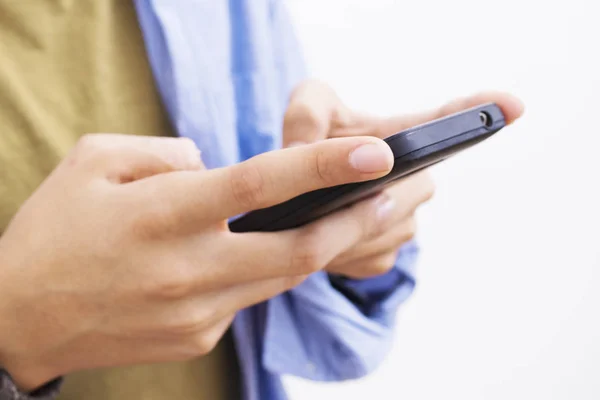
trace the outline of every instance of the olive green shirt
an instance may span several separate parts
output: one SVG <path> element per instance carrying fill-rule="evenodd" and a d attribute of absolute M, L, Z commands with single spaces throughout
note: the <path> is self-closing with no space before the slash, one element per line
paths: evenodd
<path fill-rule="evenodd" d="M 132 0 L 0 0 L 0 233 L 5 229 L 9 221 L 23 203 L 70 150 L 82 134 L 103 132 L 145 135 L 172 135 L 172 129 L 155 87 Z M 239 396 L 238 367 L 232 340 L 229 333 L 210 355 L 187 362 L 149 365 L 78 372 L 67 377 L 59 400 L 107 400 L 118 399 L 171 400 L 234 399 Z"/>

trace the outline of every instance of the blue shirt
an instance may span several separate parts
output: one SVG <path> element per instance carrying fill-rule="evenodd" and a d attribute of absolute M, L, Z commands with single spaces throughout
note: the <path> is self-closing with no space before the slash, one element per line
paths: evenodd
<path fill-rule="evenodd" d="M 281 127 L 289 93 L 306 75 L 301 53 L 288 15 L 281 0 L 136 0 L 137 11 L 158 88 L 178 134 L 193 139 L 203 153 L 203 160 L 208 168 L 226 166 L 281 146 Z M 414 286 L 413 269 L 417 248 L 412 242 L 401 249 L 395 268 L 382 277 L 339 284 L 324 272 L 314 274 L 301 285 L 266 302 L 238 312 L 232 327 L 242 371 L 245 399 L 280 400 L 287 398 L 279 376 L 286 374 L 322 381 L 335 381 L 358 378 L 372 371 L 386 355 L 391 344 L 396 309 L 410 294 Z"/>

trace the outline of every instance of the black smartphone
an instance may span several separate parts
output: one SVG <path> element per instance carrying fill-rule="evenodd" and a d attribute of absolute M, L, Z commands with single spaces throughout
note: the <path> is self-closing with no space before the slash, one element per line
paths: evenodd
<path fill-rule="evenodd" d="M 303 194 L 280 204 L 248 213 L 229 223 L 231 232 L 265 231 L 278 231 L 299 227 L 377 193 L 393 182 L 441 161 L 490 137 L 505 126 L 505 117 L 497 105 L 489 103 L 417 126 L 393 135 L 385 139 L 394 154 L 394 166 L 390 173 L 383 177 L 365 182 L 347 184 L 321 189 Z"/>

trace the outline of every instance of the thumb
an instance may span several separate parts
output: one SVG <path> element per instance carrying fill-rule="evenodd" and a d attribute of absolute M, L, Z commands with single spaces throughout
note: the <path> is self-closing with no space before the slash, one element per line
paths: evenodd
<path fill-rule="evenodd" d="M 341 120 L 345 118 L 349 112 L 331 88 L 323 83 L 312 80 L 308 80 L 299 85 L 292 93 L 283 121 L 283 146 L 287 147 L 314 142 L 328 138 L 331 128 Z"/>

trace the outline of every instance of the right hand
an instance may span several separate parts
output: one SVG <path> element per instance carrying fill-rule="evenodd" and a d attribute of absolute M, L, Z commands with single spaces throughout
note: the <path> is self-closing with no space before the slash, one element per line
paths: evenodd
<path fill-rule="evenodd" d="M 279 294 L 300 283 L 306 276 L 325 267 L 331 260 L 378 229 L 377 211 L 381 199 L 364 202 L 299 229 L 274 233 L 231 233 L 226 226 L 228 217 L 276 204 L 300 194 L 323 187 L 378 178 L 388 173 L 393 163 L 391 151 L 379 138 L 363 137 L 332 139 L 310 145 L 267 153 L 230 167 L 205 171 L 193 142 L 183 139 L 138 137 L 117 135 L 86 135 L 19 211 L 0 240 L 0 365 L 10 373 L 22 390 L 31 390 L 54 378 L 78 370 L 101 367 L 181 360 L 209 353 L 227 329 L 237 311 Z M 352 158 L 353 151 L 364 144 L 371 149 L 371 157 Z"/>

